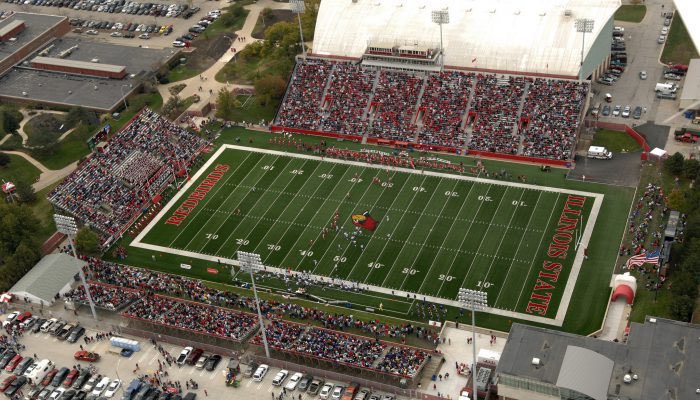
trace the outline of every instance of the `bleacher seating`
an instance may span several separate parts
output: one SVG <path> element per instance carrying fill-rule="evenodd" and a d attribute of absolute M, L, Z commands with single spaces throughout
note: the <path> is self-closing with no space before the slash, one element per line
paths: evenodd
<path fill-rule="evenodd" d="M 464 132 L 460 131 L 461 125 L 466 113 L 467 106 L 475 75 L 453 71 L 429 75 L 422 98 L 421 106 L 424 110 L 423 115 L 423 125 L 418 137 L 419 143 L 452 147 L 458 148 L 464 146 Z"/>

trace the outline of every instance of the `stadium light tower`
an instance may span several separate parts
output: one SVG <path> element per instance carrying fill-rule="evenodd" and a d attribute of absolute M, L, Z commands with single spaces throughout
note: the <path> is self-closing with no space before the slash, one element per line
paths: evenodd
<path fill-rule="evenodd" d="M 443 33 L 442 26 L 445 24 L 449 24 L 449 12 L 447 8 L 439 10 L 433 10 L 431 14 L 432 18 L 432 22 L 438 24 L 440 27 L 440 40 L 441 72 L 444 68 L 444 58 L 443 37 Z"/>
<path fill-rule="evenodd" d="M 472 377 L 473 385 L 472 399 L 477 400 L 478 398 L 476 376 L 476 358 L 475 315 L 476 311 L 483 311 L 487 306 L 487 292 L 476 290 L 460 288 L 458 294 L 458 300 L 462 305 L 462 306 L 471 310 L 472 318 L 472 333 L 473 355 Z"/>
<path fill-rule="evenodd" d="M 251 279 L 252 285 L 258 317 L 261 330 L 266 357 L 270 359 L 270 354 L 266 336 L 266 332 L 261 311 L 260 304 L 255 284 L 253 271 L 261 270 L 263 265 L 259 254 L 238 251 L 237 254 L 238 259 L 241 268 L 245 268 L 249 270 Z"/>
<path fill-rule="evenodd" d="M 575 25 L 577 32 L 582 33 L 582 42 L 581 59 L 580 63 L 582 68 L 584 61 L 585 37 L 586 33 L 592 33 L 594 26 L 594 20 L 582 18 L 582 19 L 575 19 Z"/>
<path fill-rule="evenodd" d="M 300 37 L 302 50 L 302 56 L 306 59 L 306 54 L 302 28 L 301 19 L 300 15 L 305 12 L 305 5 L 304 0 L 290 0 L 290 3 L 292 11 L 297 14 L 300 33 Z"/>
<path fill-rule="evenodd" d="M 74 241 L 74 238 L 78 231 L 77 225 L 74 217 L 57 214 L 54 214 L 54 219 L 58 232 L 65 234 L 67 236 L 75 258 L 77 263 L 78 258 Z M 82 267 L 79 268 L 79 273 L 91 310 L 93 318 L 97 321 L 97 317 L 94 304 Z"/>

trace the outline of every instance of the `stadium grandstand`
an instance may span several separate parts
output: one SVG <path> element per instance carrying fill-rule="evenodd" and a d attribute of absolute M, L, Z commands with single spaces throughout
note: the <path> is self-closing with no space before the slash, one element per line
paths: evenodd
<path fill-rule="evenodd" d="M 510 0 L 414 2 L 402 0 L 323 0 L 320 7 L 312 50 L 298 61 L 273 125 L 273 131 L 287 131 L 345 138 L 359 141 L 450 152 L 479 154 L 564 165 L 572 159 L 580 125 L 588 98 L 589 80 L 598 76 L 610 61 L 609 40 L 613 27 L 613 14 L 620 4 L 620 0 L 570 1 L 541 0 L 524 3 Z"/>

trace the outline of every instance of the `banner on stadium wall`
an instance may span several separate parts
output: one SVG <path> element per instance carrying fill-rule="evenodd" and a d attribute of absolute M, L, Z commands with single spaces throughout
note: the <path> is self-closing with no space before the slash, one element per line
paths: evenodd
<path fill-rule="evenodd" d="M 187 264 L 181 263 L 180 267 L 183 269 L 190 270 L 192 268 L 191 265 Z"/>
<path fill-rule="evenodd" d="M 442 326 L 442 323 L 438 321 L 429 320 L 429 326 L 431 326 L 438 327 L 438 328 Z"/>
<path fill-rule="evenodd" d="M 219 270 L 215 268 L 207 268 L 207 272 L 213 274 L 218 274 L 219 272 Z"/>
<path fill-rule="evenodd" d="M 371 231 L 375 230 L 377 225 L 377 221 L 370 216 L 369 211 L 365 211 L 364 213 L 360 214 L 356 214 L 351 216 L 352 222 L 354 225 Z"/>

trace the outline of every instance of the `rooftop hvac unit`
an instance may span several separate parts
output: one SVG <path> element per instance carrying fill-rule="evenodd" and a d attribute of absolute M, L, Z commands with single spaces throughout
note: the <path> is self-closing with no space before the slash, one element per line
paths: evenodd
<path fill-rule="evenodd" d="M 541 362 L 542 361 L 538 358 L 532 358 L 531 362 L 533 366 L 534 365 L 539 366 Z"/>
<path fill-rule="evenodd" d="M 625 374 L 623 378 L 623 382 L 628 384 L 632 382 L 632 378 L 630 374 Z"/>
<path fill-rule="evenodd" d="M 95 63 L 99 63 L 99 59 L 98 58 L 94 58 L 90 60 L 92 61 L 90 62 Z"/>
<path fill-rule="evenodd" d="M 564 15 L 567 17 L 571 17 L 573 13 L 572 14 L 572 10 L 568 9 L 567 8 L 564 12 Z"/>

